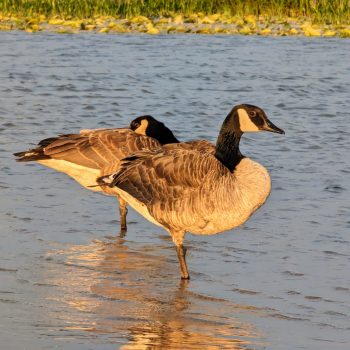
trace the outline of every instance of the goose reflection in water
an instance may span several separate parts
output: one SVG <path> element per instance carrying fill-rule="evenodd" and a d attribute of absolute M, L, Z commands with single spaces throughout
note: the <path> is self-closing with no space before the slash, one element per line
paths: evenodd
<path fill-rule="evenodd" d="M 206 296 L 193 291 L 187 281 L 176 281 L 168 276 L 177 274 L 176 266 L 165 257 L 164 250 L 168 247 L 167 243 L 150 246 L 148 242 L 141 250 L 140 243 L 125 241 L 121 236 L 114 242 L 95 241 L 89 245 L 70 246 L 68 250 L 54 251 L 50 253 L 49 283 L 59 286 L 55 301 L 65 305 L 59 307 L 59 319 L 64 321 L 65 326 L 59 328 L 69 337 L 75 334 L 79 337 L 88 333 L 95 342 L 101 337 L 104 342 L 115 344 L 120 349 L 246 349 L 265 345 L 262 335 L 248 322 L 238 317 L 259 313 L 259 309 L 249 306 L 235 304 L 227 300 Z M 54 315 L 57 319 L 57 309 Z"/>

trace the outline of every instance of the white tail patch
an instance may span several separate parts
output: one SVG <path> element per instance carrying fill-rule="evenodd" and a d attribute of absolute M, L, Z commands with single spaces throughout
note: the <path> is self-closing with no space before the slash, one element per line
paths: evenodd
<path fill-rule="evenodd" d="M 99 186 L 95 187 L 89 187 L 97 184 L 96 180 L 100 175 L 101 170 L 86 167 L 76 164 L 64 160 L 48 159 L 38 160 L 37 162 L 44 165 L 48 167 L 64 173 L 76 180 L 79 183 L 86 188 L 93 191 L 101 192 L 103 190 Z"/>
<path fill-rule="evenodd" d="M 139 213 L 145 218 L 154 224 L 162 227 L 166 230 L 167 230 L 164 226 L 157 221 L 156 220 L 149 212 L 149 211 L 146 205 L 132 196 L 126 192 L 117 187 L 114 187 L 115 193 L 116 194 L 118 195 L 125 201 L 134 209 Z"/>
<path fill-rule="evenodd" d="M 241 108 L 239 109 L 238 110 L 239 122 L 240 126 L 240 130 L 243 132 L 256 132 L 260 131 L 258 127 L 252 122 L 246 110 Z"/>
<path fill-rule="evenodd" d="M 145 119 L 143 119 L 141 120 L 141 124 L 135 131 L 135 132 L 141 135 L 146 135 L 146 130 L 148 126 L 149 122 Z"/>
<path fill-rule="evenodd" d="M 115 173 L 114 174 L 110 174 L 112 175 L 102 177 L 101 179 L 104 184 L 111 184 L 114 179 Z"/>

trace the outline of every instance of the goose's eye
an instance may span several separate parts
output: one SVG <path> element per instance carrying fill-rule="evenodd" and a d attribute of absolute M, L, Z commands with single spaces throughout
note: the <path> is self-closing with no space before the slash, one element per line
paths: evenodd
<path fill-rule="evenodd" d="M 134 126 L 136 130 L 140 125 L 140 123 L 138 122 L 134 122 Z"/>
<path fill-rule="evenodd" d="M 254 111 L 249 111 L 248 115 L 249 113 L 249 117 L 254 118 L 256 116 L 256 112 Z"/>

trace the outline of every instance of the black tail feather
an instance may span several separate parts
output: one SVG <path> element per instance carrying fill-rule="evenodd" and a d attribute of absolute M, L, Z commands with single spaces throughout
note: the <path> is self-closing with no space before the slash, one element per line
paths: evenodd
<path fill-rule="evenodd" d="M 44 147 L 40 146 L 39 147 L 25 151 L 14 153 L 14 156 L 19 157 L 15 160 L 18 162 L 36 161 L 46 159 L 50 159 L 51 157 L 44 154 L 43 148 Z"/>
<path fill-rule="evenodd" d="M 19 152 L 12 154 L 17 157 L 21 157 L 26 156 L 24 155 L 28 152 L 26 151 L 22 152 Z"/>
<path fill-rule="evenodd" d="M 45 147 L 49 145 L 58 139 L 60 137 L 49 137 L 51 138 L 47 138 L 42 140 L 37 144 L 40 146 Z"/>
<path fill-rule="evenodd" d="M 16 159 L 17 162 L 22 162 L 35 161 L 47 159 L 50 159 L 51 157 L 44 155 L 30 155 L 28 156 L 24 156 L 21 158 Z"/>
<path fill-rule="evenodd" d="M 38 147 L 25 151 L 19 152 L 14 153 L 13 155 L 17 157 L 19 157 L 15 160 L 19 162 L 36 161 L 46 159 L 50 159 L 51 157 L 47 155 L 44 154 L 44 148 L 48 146 L 60 138 L 61 134 L 59 136 L 47 138 L 42 140 L 38 143 Z"/>

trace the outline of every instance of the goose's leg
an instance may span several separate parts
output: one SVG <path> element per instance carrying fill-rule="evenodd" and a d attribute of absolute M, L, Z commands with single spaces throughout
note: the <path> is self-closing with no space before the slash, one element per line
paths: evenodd
<path fill-rule="evenodd" d="M 182 245 L 176 246 L 176 249 L 180 265 L 181 271 L 181 278 L 184 279 L 190 279 L 185 258 L 186 253 L 187 249 L 181 244 Z"/>
<path fill-rule="evenodd" d="M 175 242 L 177 254 L 180 265 L 181 273 L 181 278 L 184 279 L 190 279 L 185 258 L 187 249 L 183 246 L 183 243 L 185 232 L 182 231 L 178 232 L 174 231 L 170 231 L 174 244 Z"/>
<path fill-rule="evenodd" d="M 122 198 L 118 197 L 119 201 L 120 220 L 121 230 L 123 232 L 127 231 L 127 226 L 126 219 L 127 213 L 128 211 L 126 207 L 127 203 Z"/>

